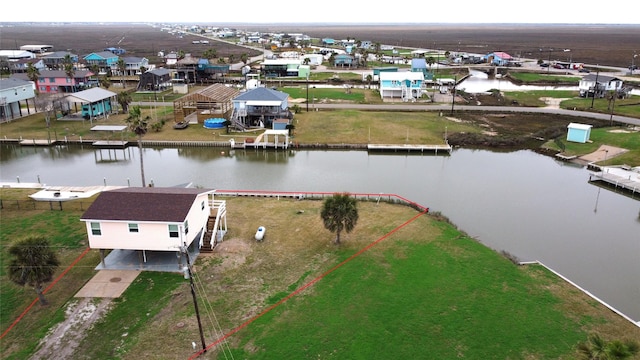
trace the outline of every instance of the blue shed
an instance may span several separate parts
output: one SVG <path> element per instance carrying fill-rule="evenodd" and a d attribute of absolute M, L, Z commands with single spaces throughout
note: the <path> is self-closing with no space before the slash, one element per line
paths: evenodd
<path fill-rule="evenodd" d="M 575 123 L 570 123 L 568 126 L 567 141 L 582 143 L 585 143 L 589 141 L 592 125 L 583 124 Z"/>

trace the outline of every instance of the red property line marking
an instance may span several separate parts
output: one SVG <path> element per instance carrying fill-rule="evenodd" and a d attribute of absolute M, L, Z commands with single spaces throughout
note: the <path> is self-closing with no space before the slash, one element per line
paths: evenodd
<path fill-rule="evenodd" d="M 58 276 L 43 292 L 44 295 L 51 289 L 52 289 L 54 285 L 64 277 L 68 272 L 72 268 L 91 250 L 88 246 L 82 254 L 78 257 Z M 19 323 L 22 319 L 31 309 L 38 301 L 37 296 L 32 302 L 19 316 L 0 336 L 0 340 L 14 327 Z"/>
<path fill-rule="evenodd" d="M 362 254 L 377 244 L 386 239 L 399 230 L 417 219 L 428 212 L 428 208 L 423 208 L 425 210 L 411 218 L 388 233 L 377 239 L 346 259 L 341 262 L 303 286 L 294 291 L 284 298 L 264 310 L 254 317 L 246 321 L 239 326 L 230 331 L 214 342 L 209 345 L 204 349 L 192 355 L 189 360 L 195 359 L 196 358 L 208 350 L 218 345 L 225 340 L 242 329 L 249 325 L 288 300 L 324 278 L 344 265 Z"/>

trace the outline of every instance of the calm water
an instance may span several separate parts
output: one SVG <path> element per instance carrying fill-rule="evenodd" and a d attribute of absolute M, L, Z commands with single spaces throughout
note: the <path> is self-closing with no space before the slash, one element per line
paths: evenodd
<path fill-rule="evenodd" d="M 459 149 L 447 156 L 369 154 L 363 151 L 232 151 L 204 148 L 158 149 L 144 148 L 146 180 L 158 186 L 169 186 L 190 182 L 200 186 L 221 189 L 236 189 L 299 191 L 341 191 L 398 194 L 444 214 L 468 234 L 494 249 L 507 251 L 523 261 L 540 260 L 635 320 L 640 321 L 640 201 L 588 184 L 589 172 L 584 168 L 569 165 L 529 151 L 505 153 Z M 69 147 L 41 148 L 2 146 L 0 156 L 0 180 L 4 181 L 41 182 L 51 185 L 141 185 L 138 148 L 117 151 L 95 150 L 90 147 Z"/>

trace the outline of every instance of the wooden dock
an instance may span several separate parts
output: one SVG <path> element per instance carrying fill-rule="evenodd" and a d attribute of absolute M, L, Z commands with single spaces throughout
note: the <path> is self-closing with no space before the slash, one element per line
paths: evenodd
<path fill-rule="evenodd" d="M 597 181 L 603 182 L 617 189 L 622 189 L 630 192 L 633 194 L 640 194 L 640 171 L 618 167 L 602 167 L 601 171 L 590 174 L 590 182 Z"/>
<path fill-rule="evenodd" d="M 95 141 L 91 144 L 95 147 L 101 148 L 116 149 L 123 149 L 129 146 L 129 142 L 127 141 L 120 141 L 106 140 L 103 140 L 99 141 Z"/>
<path fill-rule="evenodd" d="M 424 153 L 431 153 L 438 154 L 438 152 L 444 152 L 450 154 L 452 150 L 452 146 L 448 145 L 422 145 L 400 144 L 368 144 L 367 149 L 368 151 L 389 152 L 402 152 L 413 153 L 417 152 Z"/>
<path fill-rule="evenodd" d="M 36 139 L 27 139 L 19 141 L 21 142 L 18 143 L 23 146 L 51 146 L 56 144 L 59 142 L 56 140 Z"/>

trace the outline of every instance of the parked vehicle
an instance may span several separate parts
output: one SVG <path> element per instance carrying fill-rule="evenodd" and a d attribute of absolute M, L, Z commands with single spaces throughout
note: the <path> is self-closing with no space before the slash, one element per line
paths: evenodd
<path fill-rule="evenodd" d="M 540 67 L 546 67 L 544 68 L 549 67 L 549 64 L 547 63 L 542 63 L 541 62 Z"/>
<path fill-rule="evenodd" d="M 585 68 L 580 68 L 579 71 L 581 73 L 590 73 L 590 70 L 589 70 Z"/>

